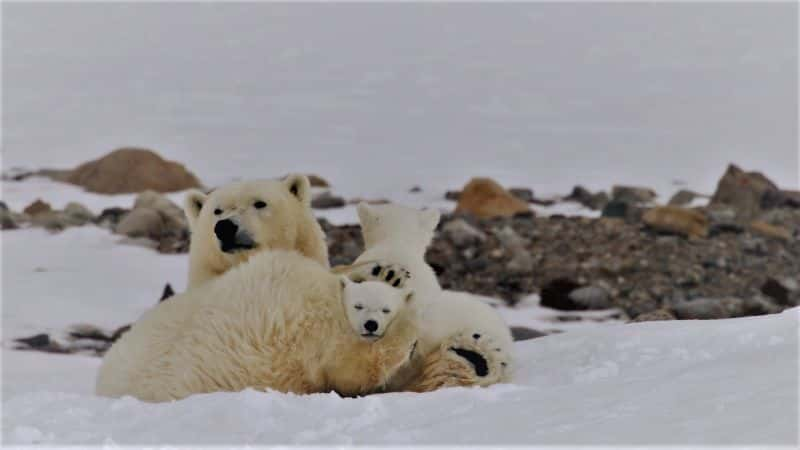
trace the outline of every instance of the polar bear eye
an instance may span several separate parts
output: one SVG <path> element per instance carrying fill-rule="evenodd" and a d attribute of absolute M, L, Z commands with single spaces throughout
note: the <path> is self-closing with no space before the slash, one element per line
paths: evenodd
<path fill-rule="evenodd" d="M 216 215 L 218 215 L 222 214 L 223 211 L 219 208 L 217 208 L 212 212 Z"/>
<path fill-rule="evenodd" d="M 389 314 L 391 311 L 390 309 L 386 308 L 385 308 L 381 311 L 385 314 Z"/>
<path fill-rule="evenodd" d="M 363 306 L 359 304 L 358 304 L 353 307 L 357 310 L 363 310 Z"/>
<path fill-rule="evenodd" d="M 266 207 L 267 206 L 266 202 L 262 201 L 258 200 L 260 201 L 256 201 L 253 205 L 256 209 L 262 209 Z"/>

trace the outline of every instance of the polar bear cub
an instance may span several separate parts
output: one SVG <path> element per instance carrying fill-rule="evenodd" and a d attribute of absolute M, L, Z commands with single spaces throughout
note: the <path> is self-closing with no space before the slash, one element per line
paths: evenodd
<path fill-rule="evenodd" d="M 363 338 L 369 340 L 376 340 L 381 338 L 400 311 L 411 306 L 414 295 L 412 291 L 396 289 L 383 282 L 371 281 L 355 283 L 348 281 L 343 291 L 343 301 L 348 320 L 353 330 Z"/>
<path fill-rule="evenodd" d="M 361 203 L 357 208 L 366 249 L 354 262 L 349 273 L 350 279 L 381 280 L 394 286 L 411 288 L 415 293 L 421 319 L 419 354 L 426 355 L 444 346 L 450 351 L 470 361 L 479 377 L 479 384 L 483 384 L 483 380 L 510 381 L 513 354 L 513 340 L 508 326 L 497 312 L 490 306 L 464 293 L 442 290 L 432 269 L 424 260 L 425 250 L 430 245 L 440 218 L 437 210 L 419 210 L 395 204 L 373 205 Z M 381 262 L 392 262 L 388 266 Z"/>

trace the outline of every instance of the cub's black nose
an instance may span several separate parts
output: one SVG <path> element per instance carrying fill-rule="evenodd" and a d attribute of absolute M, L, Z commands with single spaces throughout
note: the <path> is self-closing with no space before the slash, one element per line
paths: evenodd
<path fill-rule="evenodd" d="M 214 228 L 215 234 L 221 242 L 234 242 L 236 234 L 238 230 L 238 226 L 230 219 L 226 219 L 217 222 Z"/>
<path fill-rule="evenodd" d="M 371 333 L 375 332 L 378 328 L 378 325 L 376 321 L 373 320 L 369 320 L 364 323 L 364 327 L 367 331 Z"/>

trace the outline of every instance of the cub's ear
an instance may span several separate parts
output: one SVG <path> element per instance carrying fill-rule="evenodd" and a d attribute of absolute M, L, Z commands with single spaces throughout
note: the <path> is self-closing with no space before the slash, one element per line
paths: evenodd
<path fill-rule="evenodd" d="M 377 217 L 373 209 L 370 205 L 365 202 L 360 202 L 357 206 L 357 212 L 359 219 L 359 221 L 362 227 L 368 224 L 375 222 Z"/>
<path fill-rule="evenodd" d="M 186 195 L 184 202 L 184 211 L 188 219 L 189 224 L 191 229 L 193 227 L 200 212 L 208 197 L 202 192 L 198 190 L 190 190 Z"/>
<path fill-rule="evenodd" d="M 348 276 L 340 276 L 339 279 L 340 288 L 343 292 L 344 291 L 348 285 L 353 283 L 346 277 Z"/>
<path fill-rule="evenodd" d="M 305 205 L 310 206 L 311 200 L 311 188 L 309 180 L 305 175 L 297 174 L 291 174 L 286 176 L 283 182 L 289 192 Z"/>
<path fill-rule="evenodd" d="M 424 228 L 431 231 L 435 230 L 440 220 L 440 211 L 433 209 L 428 209 L 422 211 L 420 218 L 421 224 Z"/>

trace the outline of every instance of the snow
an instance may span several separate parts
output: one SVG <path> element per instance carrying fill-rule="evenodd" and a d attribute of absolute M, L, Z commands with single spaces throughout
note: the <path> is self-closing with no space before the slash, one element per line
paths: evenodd
<path fill-rule="evenodd" d="M 531 187 L 540 199 L 567 194 L 576 183 L 597 191 L 620 183 L 654 187 L 662 203 L 681 187 L 709 194 L 728 161 L 764 173 L 786 188 L 797 187 L 797 4 L 674 5 L 670 4 L 339 5 L 213 4 L 3 4 L 3 168 L 72 167 L 123 145 L 146 146 L 186 165 L 210 187 L 238 179 L 277 177 L 290 172 L 319 173 L 333 184 L 333 193 L 347 198 L 388 199 L 412 206 L 452 210 L 454 203 L 443 200 L 445 190 L 459 189 L 471 176 L 490 176 L 507 186 Z M 156 302 L 165 283 L 184 289 L 188 263 L 185 255 L 165 255 L 89 225 L 53 235 L 37 228 L 2 232 L 2 437 L 4 446 L 45 445 L 313 445 L 643 445 L 796 445 L 798 438 L 798 308 L 773 316 L 702 322 L 618 323 L 614 311 L 563 313 L 540 307 L 536 295 L 500 312 L 510 324 L 563 333 L 515 344 L 520 366 L 513 383 L 482 389 L 448 389 L 426 394 L 387 394 L 347 400 L 328 393 L 302 396 L 251 391 L 200 395 L 160 406 L 92 395 L 99 358 L 14 351 L 10 339 L 46 331 L 57 336 L 73 324 L 88 322 L 110 330 L 134 320 Z M 16 211 L 40 197 L 58 209 L 75 200 L 97 213 L 110 206 L 131 207 L 134 195 L 102 196 L 38 177 L 20 183 L 0 182 L 3 201 Z M 598 215 L 575 204 L 560 203 L 550 208 L 534 207 L 541 214 Z M 316 212 L 337 224 L 357 222 L 354 206 Z M 589 320 L 563 321 L 558 318 L 575 314 Z M 168 195 L 180 205 L 184 193 Z"/>
<path fill-rule="evenodd" d="M 251 391 L 205 394 L 166 404 L 146 404 L 130 398 L 106 399 L 92 395 L 92 379 L 100 360 L 77 356 L 54 356 L 3 350 L 3 434 L 6 444 L 95 445 L 412 445 L 752 445 L 790 445 L 797 442 L 797 341 L 798 309 L 778 315 L 707 322 L 690 321 L 613 325 L 599 329 L 575 331 L 515 344 L 520 364 L 513 383 L 481 389 L 453 388 L 425 394 L 395 393 L 352 399 L 329 394 L 297 395 Z"/>

